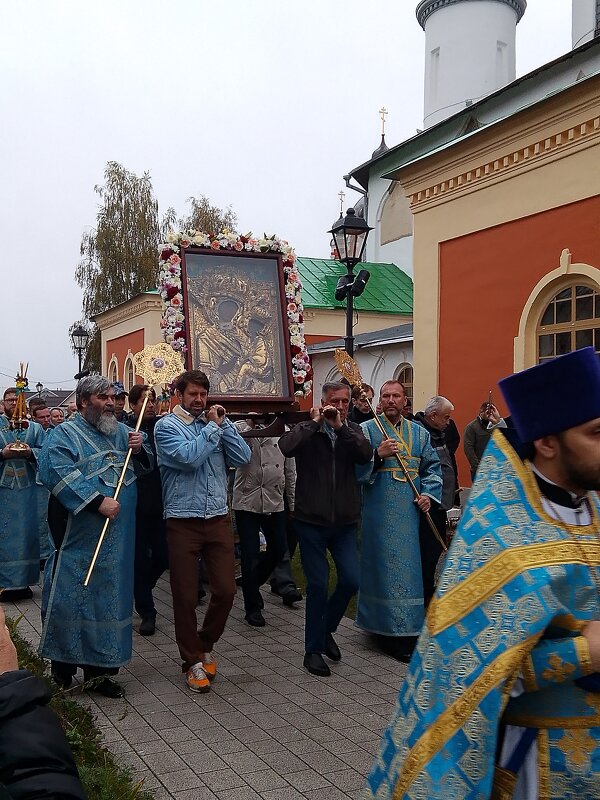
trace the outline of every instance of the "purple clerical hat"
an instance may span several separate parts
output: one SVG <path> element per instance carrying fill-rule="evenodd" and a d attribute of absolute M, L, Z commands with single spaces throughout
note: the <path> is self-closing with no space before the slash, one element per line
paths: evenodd
<path fill-rule="evenodd" d="M 503 379 L 498 383 L 510 411 L 512 421 L 522 442 L 531 442 L 551 434 L 556 434 L 600 417 L 600 358 L 591 346 L 564 355 Z"/>

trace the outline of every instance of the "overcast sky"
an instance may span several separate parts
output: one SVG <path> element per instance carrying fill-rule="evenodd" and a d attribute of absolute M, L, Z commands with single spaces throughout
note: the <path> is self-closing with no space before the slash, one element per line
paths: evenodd
<path fill-rule="evenodd" d="M 289 240 L 300 256 L 329 257 L 329 228 L 338 215 L 342 175 L 369 158 L 379 142 L 381 105 L 388 108 L 387 145 L 395 145 L 422 127 L 424 34 L 415 17 L 416 0 L 137 0 L 4 0 L 0 5 L 2 44 L 0 51 L 0 233 L 4 251 L 0 386 L 8 386 L 20 360 L 29 360 L 29 383 L 68 389 L 77 366 L 67 338 L 69 325 L 81 315 L 81 292 L 73 280 L 82 232 L 94 226 L 97 207 L 93 186 L 102 182 L 106 161 L 115 159 L 137 174 L 149 170 L 161 211 L 171 205 L 181 212 L 189 195 L 206 194 L 214 204 L 234 207 L 241 231 L 276 233 Z M 570 50 L 571 0 L 531 0 L 517 32 L 518 76 Z M 346 206 L 358 197 L 347 191 Z"/>

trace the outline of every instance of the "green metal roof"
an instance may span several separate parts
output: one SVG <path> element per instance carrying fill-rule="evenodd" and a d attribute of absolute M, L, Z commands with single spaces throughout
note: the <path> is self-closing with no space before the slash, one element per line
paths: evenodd
<path fill-rule="evenodd" d="M 371 276 L 362 295 L 354 300 L 354 307 L 360 311 L 371 311 L 383 313 L 413 315 L 413 280 L 393 263 L 376 263 L 364 262 L 357 265 L 355 272 L 362 268 L 368 270 Z M 297 268 L 303 284 L 302 298 L 305 308 L 332 309 L 345 307 L 345 301 L 340 302 L 335 300 L 335 287 L 340 276 L 346 274 L 346 268 L 341 262 L 330 259 L 318 259 L 297 257 Z"/>

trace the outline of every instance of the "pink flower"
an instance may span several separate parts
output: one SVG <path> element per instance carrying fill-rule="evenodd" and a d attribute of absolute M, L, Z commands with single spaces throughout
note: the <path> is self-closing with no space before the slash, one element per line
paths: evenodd
<path fill-rule="evenodd" d="M 190 247 L 191 245 L 191 240 L 188 238 L 182 238 L 180 242 L 181 247 L 186 248 Z"/>
<path fill-rule="evenodd" d="M 177 254 L 173 253 L 168 259 L 169 263 L 172 265 L 177 265 L 181 263 L 181 259 Z"/>
<path fill-rule="evenodd" d="M 290 302 L 287 307 L 289 312 L 295 312 L 297 311 L 297 307 L 296 303 L 292 302 Z"/>
<path fill-rule="evenodd" d="M 244 242 L 237 240 L 234 245 L 234 249 L 239 252 L 240 251 L 244 249 Z"/>
<path fill-rule="evenodd" d="M 216 250 L 220 250 L 221 246 L 219 241 L 217 240 L 213 240 L 211 243 L 211 249 Z"/>
<path fill-rule="evenodd" d="M 176 308 L 180 307 L 182 303 L 182 299 L 180 295 L 175 295 L 177 296 L 172 297 L 170 303 L 171 301 L 171 306 L 176 307 Z"/>

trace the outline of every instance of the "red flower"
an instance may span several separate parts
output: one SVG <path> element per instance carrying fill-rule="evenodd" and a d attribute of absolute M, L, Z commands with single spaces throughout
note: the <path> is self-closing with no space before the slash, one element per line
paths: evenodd
<path fill-rule="evenodd" d="M 185 332 L 182 330 L 178 330 L 174 335 L 174 339 L 184 339 L 185 337 Z"/>
<path fill-rule="evenodd" d="M 178 288 L 174 286 L 169 286 L 166 291 L 167 295 L 167 299 L 171 300 L 174 297 L 179 293 L 179 289 Z"/>
<path fill-rule="evenodd" d="M 292 355 L 297 355 L 301 353 L 302 352 L 300 347 L 295 345 L 292 345 L 291 347 L 291 351 Z"/>
<path fill-rule="evenodd" d="M 218 240 L 213 240 L 211 243 L 211 247 L 213 250 L 217 250 L 217 251 L 221 249 L 220 244 Z"/>
<path fill-rule="evenodd" d="M 299 316 L 298 322 L 301 323 L 303 323 L 304 319 L 303 314 L 300 313 Z"/>
<path fill-rule="evenodd" d="M 162 250 L 161 254 L 161 258 L 163 261 L 167 261 L 173 254 L 173 252 L 170 248 L 166 248 Z"/>

